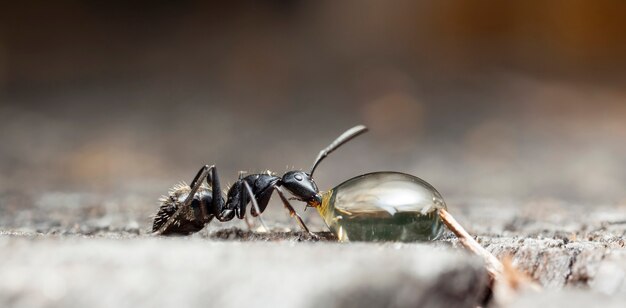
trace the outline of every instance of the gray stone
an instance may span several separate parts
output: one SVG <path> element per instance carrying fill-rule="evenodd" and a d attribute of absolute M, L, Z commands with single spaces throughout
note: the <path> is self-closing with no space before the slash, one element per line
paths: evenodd
<path fill-rule="evenodd" d="M 362 307 L 366 306 L 395 307 L 475 307 L 481 303 L 487 288 L 487 277 L 481 261 L 458 250 L 434 245 L 416 244 L 340 244 L 328 242 L 226 242 L 195 238 L 126 238 L 117 240 L 97 238 L 61 237 L 48 236 L 32 238 L 20 236 L 0 238 L 0 305 L 4 307 L 235 307 L 249 306 L 266 307 Z"/>
<path fill-rule="evenodd" d="M 600 293 L 607 295 L 611 295 L 619 293 L 626 294 L 626 249 L 621 249 L 617 250 L 614 250 L 605 257 L 599 264 L 597 268 L 596 274 L 590 282 L 591 289 Z"/>
<path fill-rule="evenodd" d="M 623 295 L 610 297 L 602 294 L 575 289 L 565 289 L 563 290 L 552 290 L 539 293 L 530 293 L 522 294 L 513 301 L 507 305 L 507 307 L 514 308 L 541 307 L 556 307 L 579 308 L 599 307 L 608 308 L 623 308 L 626 301 L 626 296 Z"/>

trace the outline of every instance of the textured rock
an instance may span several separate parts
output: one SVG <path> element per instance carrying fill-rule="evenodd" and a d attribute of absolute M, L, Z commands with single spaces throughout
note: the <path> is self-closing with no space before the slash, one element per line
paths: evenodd
<path fill-rule="evenodd" d="M 598 242 L 573 242 L 567 243 L 559 239 L 511 238 L 481 238 L 481 244 L 500 259 L 510 258 L 513 264 L 521 270 L 527 273 L 545 287 L 550 288 L 559 288 L 569 285 L 585 285 L 589 279 L 594 275 L 601 260 L 608 251 L 607 244 Z"/>
<path fill-rule="evenodd" d="M 513 308 L 542 307 L 556 307 L 579 308 L 599 307 L 608 308 L 623 308 L 626 301 L 626 296 L 622 295 L 613 297 L 609 297 L 603 294 L 573 289 L 565 290 L 553 290 L 540 293 L 533 293 L 523 294 L 506 306 Z"/>

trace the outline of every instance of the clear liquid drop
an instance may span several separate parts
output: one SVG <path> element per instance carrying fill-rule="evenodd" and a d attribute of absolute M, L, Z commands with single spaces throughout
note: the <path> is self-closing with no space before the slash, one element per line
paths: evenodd
<path fill-rule="evenodd" d="M 446 209 L 446 205 L 441 196 L 434 187 L 423 180 L 412 175 L 395 172 L 377 172 L 358 176 L 344 182 L 333 189 L 323 194 L 321 205 L 316 208 L 332 232 L 336 234 L 340 241 L 396 241 L 405 242 L 428 241 L 437 239 L 443 233 L 443 224 L 438 215 L 438 209 Z"/>

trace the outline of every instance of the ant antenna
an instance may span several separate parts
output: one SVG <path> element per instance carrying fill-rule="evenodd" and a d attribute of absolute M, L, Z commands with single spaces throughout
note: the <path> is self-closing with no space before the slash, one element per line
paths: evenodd
<path fill-rule="evenodd" d="M 351 128 L 346 131 L 336 139 L 327 147 L 320 152 L 315 161 L 311 169 L 310 173 L 311 177 L 316 168 L 321 161 L 327 156 L 339 147 L 347 142 L 360 135 L 367 132 L 368 128 L 363 125 L 358 125 Z"/>

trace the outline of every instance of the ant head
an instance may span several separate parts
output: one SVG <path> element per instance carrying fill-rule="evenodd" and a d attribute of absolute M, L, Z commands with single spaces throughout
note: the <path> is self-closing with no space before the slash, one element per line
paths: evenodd
<path fill-rule="evenodd" d="M 302 171 L 290 171 L 284 174 L 281 180 L 281 184 L 294 195 L 298 199 L 305 202 L 310 206 L 317 206 L 321 204 L 322 199 L 319 193 L 319 190 L 312 178 L 313 173 L 320 162 L 332 152 L 342 145 L 359 135 L 367 131 L 367 127 L 362 125 L 358 125 L 346 131 L 336 139 L 327 147 L 320 152 L 311 169 L 310 174 Z"/>
<path fill-rule="evenodd" d="M 282 180 L 282 185 L 301 201 L 304 201 L 311 205 L 321 203 L 321 198 L 319 194 L 319 190 L 316 184 L 313 180 L 310 174 L 306 173 L 302 171 L 289 171 L 283 175 Z"/>

